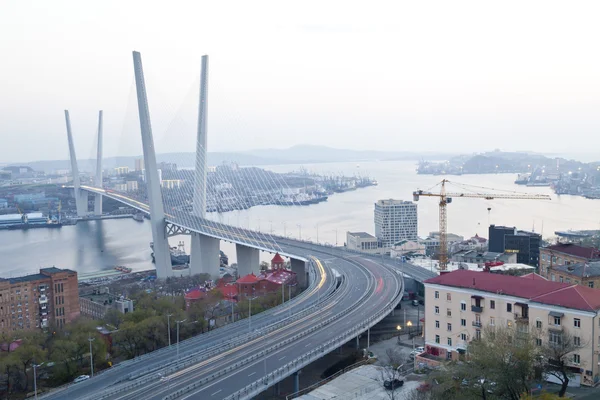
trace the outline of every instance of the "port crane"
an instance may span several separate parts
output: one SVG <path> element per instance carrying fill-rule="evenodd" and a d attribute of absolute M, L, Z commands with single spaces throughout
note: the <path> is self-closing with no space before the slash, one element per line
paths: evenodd
<path fill-rule="evenodd" d="M 487 200 L 500 199 L 538 200 L 549 200 L 552 198 L 548 195 L 540 194 L 531 194 L 515 192 L 495 193 L 481 193 L 477 191 L 467 192 L 446 192 L 446 184 L 451 182 L 445 179 L 435 186 L 441 185 L 441 189 L 439 193 L 427 191 L 419 190 L 413 192 L 413 200 L 418 201 L 421 196 L 432 197 L 439 197 L 439 223 L 440 239 L 439 262 L 439 269 L 444 272 L 447 268 L 448 259 L 447 236 L 447 204 L 451 203 L 453 198 L 479 198 Z M 481 187 L 471 186 L 476 189 L 487 189 Z M 469 186 L 471 185 L 459 185 L 462 186 Z"/>

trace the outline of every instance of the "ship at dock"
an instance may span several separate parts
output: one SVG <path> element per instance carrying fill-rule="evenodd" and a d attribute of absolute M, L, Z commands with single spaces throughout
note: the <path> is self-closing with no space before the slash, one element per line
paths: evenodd
<path fill-rule="evenodd" d="M 52 216 L 44 216 L 43 213 L 37 212 L 31 213 L 9 214 L 4 215 L 0 215 L 0 229 L 18 230 L 23 230 L 41 228 L 58 228 L 62 227 L 62 223 L 60 217 Z"/>

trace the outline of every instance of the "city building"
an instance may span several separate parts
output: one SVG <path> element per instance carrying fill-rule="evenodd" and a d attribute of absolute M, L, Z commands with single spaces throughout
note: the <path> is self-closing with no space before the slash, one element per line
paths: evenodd
<path fill-rule="evenodd" d="M 513 253 L 501 253 L 489 251 L 484 251 L 484 252 L 473 250 L 463 250 L 455 253 L 451 256 L 450 260 L 456 262 L 473 263 L 483 267 L 487 263 L 499 262 L 512 264 L 517 263 L 517 255 Z"/>
<path fill-rule="evenodd" d="M 548 281 L 536 274 L 530 274 L 522 277 L 487 273 L 481 273 L 465 270 L 456 270 L 425 281 L 425 352 L 416 357 L 416 364 L 438 365 L 445 360 L 458 360 L 465 354 L 469 341 L 483 337 L 485 326 L 502 326 L 512 328 L 517 332 L 532 332 L 535 328 L 542 334 L 538 339 L 538 345 L 560 341 L 562 332 L 569 332 L 582 346 L 570 356 L 569 364 L 572 382 L 592 386 L 599 377 L 599 355 L 597 351 L 600 341 L 600 336 L 593 333 L 593 328 L 600 325 L 600 291 L 579 285 Z"/>
<path fill-rule="evenodd" d="M 389 199 L 387 200 L 380 200 L 375 203 L 374 215 L 375 231 L 375 235 L 379 240 L 384 248 L 390 248 L 396 243 L 404 239 L 413 240 L 418 240 L 417 204 L 409 201 Z"/>
<path fill-rule="evenodd" d="M 577 284 L 593 288 L 600 288 L 600 261 L 593 261 L 595 262 L 590 262 L 567 264 L 557 265 L 559 264 L 554 264 L 549 274 L 550 275 L 548 279 L 552 281 Z"/>
<path fill-rule="evenodd" d="M 430 256 L 436 255 L 439 253 L 440 241 L 440 235 L 438 231 L 434 232 L 430 232 L 427 238 L 420 240 L 421 243 L 425 246 L 426 254 Z M 464 237 L 462 236 L 451 233 L 447 233 L 447 247 L 448 254 L 455 243 L 464 241 Z"/>
<path fill-rule="evenodd" d="M 138 182 L 136 181 L 127 181 L 126 184 L 126 191 L 129 192 L 133 192 L 138 190 Z"/>
<path fill-rule="evenodd" d="M 115 174 L 118 175 L 125 175 L 129 173 L 129 167 L 123 166 L 125 167 L 116 167 L 115 170 Z"/>
<path fill-rule="evenodd" d="M 578 263 L 583 263 L 600 260 L 600 252 L 598 249 L 590 247 L 585 247 L 570 243 L 563 243 L 559 244 L 551 245 L 540 249 L 539 273 L 543 276 L 552 281 L 552 274 L 551 270 L 556 266 L 573 264 Z"/>
<path fill-rule="evenodd" d="M 42 268 L 39 273 L 15 278 L 0 279 L 0 332 L 5 333 L 21 330 L 29 330 L 37 328 L 47 328 L 51 326 L 59 328 L 79 317 L 80 313 L 77 274 L 74 270 L 52 268 Z"/>
<path fill-rule="evenodd" d="M 175 172 L 178 170 L 177 165 L 176 163 L 161 162 L 157 164 L 158 169 L 159 169 L 163 171 Z"/>
<path fill-rule="evenodd" d="M 0 198 L 0 209 L 8 208 L 8 201 L 5 199 Z"/>
<path fill-rule="evenodd" d="M 127 184 L 125 183 L 118 183 L 113 186 L 113 187 L 115 191 L 126 192 L 127 190 Z"/>
<path fill-rule="evenodd" d="M 476 235 L 468 239 L 461 241 L 453 243 L 449 246 L 450 248 L 449 254 L 455 253 L 459 251 L 468 250 L 474 250 L 482 252 L 488 250 L 488 246 L 487 239 L 480 237 L 476 233 Z"/>
<path fill-rule="evenodd" d="M 144 168 L 144 163 L 143 158 L 137 158 L 139 159 L 135 159 L 135 171 L 137 172 L 141 172 Z"/>
<path fill-rule="evenodd" d="M 395 258 L 405 256 L 415 256 L 419 255 L 424 256 L 426 255 L 426 247 L 421 241 L 403 240 L 394 244 L 390 251 L 390 257 Z"/>
<path fill-rule="evenodd" d="M 365 252 L 375 254 L 379 252 L 378 239 L 372 235 L 365 232 L 347 232 L 346 243 L 346 247 L 351 250 Z"/>
<path fill-rule="evenodd" d="M 110 293 L 108 287 L 97 288 L 91 293 L 80 296 L 80 314 L 93 319 L 102 319 L 110 309 L 115 309 L 121 313 L 125 314 L 134 310 L 133 301 L 122 296 L 118 296 Z"/>
<path fill-rule="evenodd" d="M 182 186 L 183 182 L 183 180 L 180 180 L 177 179 L 173 180 L 162 180 L 161 182 L 161 186 L 166 189 L 178 189 Z"/>
<path fill-rule="evenodd" d="M 511 252 L 517 254 L 517 262 L 535 266 L 539 266 L 539 250 L 541 242 L 541 235 L 533 232 L 518 230 L 514 227 L 510 227 L 490 225 L 489 230 L 489 243 L 488 247 L 489 251 L 498 252 Z"/>

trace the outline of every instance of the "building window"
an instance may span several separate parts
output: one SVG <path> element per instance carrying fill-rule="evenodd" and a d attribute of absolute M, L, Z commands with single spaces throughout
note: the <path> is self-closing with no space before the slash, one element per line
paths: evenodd
<path fill-rule="evenodd" d="M 465 333 L 461 333 L 461 339 L 462 341 L 466 341 L 467 339 L 467 337 Z"/>
<path fill-rule="evenodd" d="M 555 281 L 556 280 L 555 275 L 554 273 L 551 273 L 551 281 Z"/>
<path fill-rule="evenodd" d="M 507 303 L 507 307 L 506 308 L 507 312 L 512 312 L 512 305 L 511 303 Z"/>
<path fill-rule="evenodd" d="M 447 317 L 451 317 L 452 315 L 451 309 L 448 308 L 447 311 Z"/>
<path fill-rule="evenodd" d="M 447 323 L 447 330 L 450 331 L 452 330 L 452 325 L 451 323 Z"/>
<path fill-rule="evenodd" d="M 559 282 L 563 283 L 563 277 L 561 276 L 559 276 Z"/>
<path fill-rule="evenodd" d="M 435 327 L 437 328 L 441 327 L 440 326 L 439 320 L 436 320 L 435 323 Z"/>
<path fill-rule="evenodd" d="M 435 306 L 435 314 L 438 315 L 439 313 L 439 307 L 437 306 Z"/>
<path fill-rule="evenodd" d="M 536 338 L 536 346 L 541 347 L 542 345 L 542 339 L 540 338 Z"/>
<path fill-rule="evenodd" d="M 495 300 L 490 300 L 490 309 L 495 309 Z"/>
<path fill-rule="evenodd" d="M 476 340 L 480 340 L 481 338 L 481 330 L 477 329 L 475 332 L 475 338 Z"/>
<path fill-rule="evenodd" d="M 554 319 L 554 325 L 556 326 L 560 326 L 561 324 L 561 318 L 555 316 Z"/>
<path fill-rule="evenodd" d="M 461 302 L 461 311 L 466 311 L 466 304 L 463 300 L 463 302 Z"/>
<path fill-rule="evenodd" d="M 549 332 L 549 340 L 550 344 L 555 345 L 560 345 L 562 342 L 562 337 L 561 333 L 555 332 Z"/>
<path fill-rule="evenodd" d="M 571 279 L 570 278 L 566 278 L 566 283 L 571 283 Z"/>
<path fill-rule="evenodd" d="M 439 291 L 435 291 L 435 299 L 439 299 Z"/>
<path fill-rule="evenodd" d="M 574 327 L 579 328 L 581 327 L 581 322 L 579 318 L 575 318 L 574 321 Z"/>
<path fill-rule="evenodd" d="M 435 335 L 435 343 L 439 344 L 440 342 L 440 337 L 439 335 Z"/>
<path fill-rule="evenodd" d="M 578 364 L 580 364 L 580 355 L 578 354 L 573 354 L 573 363 Z"/>
<path fill-rule="evenodd" d="M 447 339 L 448 346 L 452 346 L 452 339 L 453 338 L 449 337 Z"/>
<path fill-rule="evenodd" d="M 461 326 L 464 326 L 462 327 L 466 326 L 466 319 L 461 319 Z"/>
<path fill-rule="evenodd" d="M 581 346 L 581 341 L 579 336 L 573 336 L 573 344 L 578 347 Z"/>
<path fill-rule="evenodd" d="M 593 288 L 594 288 L 594 283 L 595 282 L 591 281 L 589 282 L 588 283 L 588 287 Z"/>
<path fill-rule="evenodd" d="M 447 301 L 451 301 L 451 293 L 447 293 Z"/>
<path fill-rule="evenodd" d="M 507 320 L 507 326 L 510 327 L 512 326 L 512 321 L 511 320 Z"/>
<path fill-rule="evenodd" d="M 494 317 L 490 317 L 490 326 L 495 326 L 495 319 Z"/>
<path fill-rule="evenodd" d="M 536 320 L 536 328 L 541 329 L 542 327 L 542 321 L 538 320 Z"/>

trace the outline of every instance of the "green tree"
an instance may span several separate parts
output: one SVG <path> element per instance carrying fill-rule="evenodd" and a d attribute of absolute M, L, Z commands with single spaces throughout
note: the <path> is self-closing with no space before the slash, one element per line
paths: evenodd
<path fill-rule="evenodd" d="M 541 348 L 541 356 L 542 369 L 545 374 L 551 375 L 557 378 L 561 381 L 561 388 L 558 393 L 559 397 L 564 397 L 571 377 L 573 376 L 569 364 L 573 364 L 573 355 L 582 344 L 580 339 L 576 342 L 574 336 L 569 332 L 564 330 L 559 332 L 553 332 L 549 333 L 548 340 L 545 340 L 545 344 Z"/>

